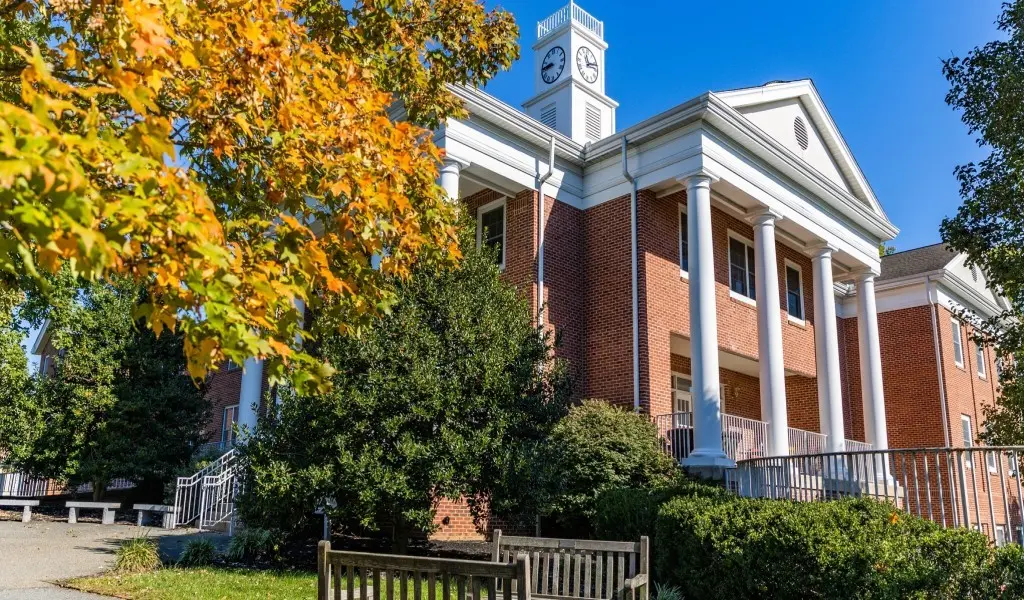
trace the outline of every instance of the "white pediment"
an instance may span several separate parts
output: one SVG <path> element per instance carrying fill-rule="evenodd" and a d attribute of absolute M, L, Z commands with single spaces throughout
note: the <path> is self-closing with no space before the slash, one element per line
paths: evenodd
<path fill-rule="evenodd" d="M 862 202 L 878 214 L 884 216 L 884 212 L 848 147 L 810 80 L 770 83 L 763 86 L 715 93 L 716 95 L 821 174 Z M 798 132 L 797 119 L 802 120 L 803 132 Z"/>
<path fill-rule="evenodd" d="M 1000 296 L 991 289 L 981 269 L 976 267 L 972 268 L 966 266 L 966 254 L 958 254 L 945 268 L 946 272 L 956 277 L 987 302 L 1002 309 L 1008 308 L 1007 300 Z"/>

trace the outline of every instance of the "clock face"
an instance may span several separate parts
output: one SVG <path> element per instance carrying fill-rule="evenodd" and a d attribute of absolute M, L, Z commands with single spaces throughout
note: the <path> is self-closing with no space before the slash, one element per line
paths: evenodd
<path fill-rule="evenodd" d="M 577 65 L 580 73 L 584 79 L 589 83 L 595 83 L 598 77 L 598 66 L 596 57 L 592 50 L 585 46 L 579 48 L 576 58 Z"/>
<path fill-rule="evenodd" d="M 554 46 L 545 55 L 542 61 L 541 68 L 541 76 L 543 81 L 549 84 L 554 82 L 560 77 L 565 65 L 565 51 L 559 46 Z"/>

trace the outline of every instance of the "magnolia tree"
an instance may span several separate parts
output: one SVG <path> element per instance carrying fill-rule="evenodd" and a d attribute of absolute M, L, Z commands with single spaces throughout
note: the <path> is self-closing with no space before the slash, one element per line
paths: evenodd
<path fill-rule="evenodd" d="M 392 532 L 398 550 L 403 550 L 410 534 L 433 529 L 436 504 L 443 498 L 466 498 L 476 514 L 527 515 L 530 521 L 546 500 L 541 459 L 548 435 L 569 407 L 570 388 L 563 363 L 551 360 L 549 340 L 534 326 L 529 306 L 512 285 L 502 282 L 492 253 L 476 251 L 472 228 L 467 227 L 462 237 L 465 256 L 458 269 L 421 263 L 408 279 L 395 279 L 397 301 L 391 314 L 376 321 L 361 337 L 333 334 L 312 341 L 311 351 L 336 365 L 331 392 L 305 397 L 284 388 L 277 412 L 263 419 L 243 452 L 249 467 L 240 505 L 245 522 L 292 532 L 310 520 L 315 510 L 325 506 L 334 524 Z"/>
<path fill-rule="evenodd" d="M 962 119 L 989 155 L 979 162 L 962 165 L 956 169 L 963 203 L 954 217 L 944 220 L 942 227 L 943 241 L 953 249 L 967 254 L 969 264 L 980 266 L 990 286 L 1009 300 L 1009 307 L 991 319 L 983 320 L 965 312 L 961 315 L 976 324 L 977 342 L 995 346 L 1001 362 L 1001 393 L 995 407 L 987 408 L 986 435 L 991 444 L 1024 444 L 1024 382 L 1018 373 L 1024 356 L 1024 207 L 1024 53 L 1024 0 L 1005 3 L 997 24 L 1005 38 L 974 49 L 965 56 L 953 58 L 944 62 L 944 72 L 951 85 L 946 101 L 961 112 Z"/>
<path fill-rule="evenodd" d="M 515 22 L 507 12 L 487 10 L 476 0 L 365 0 L 344 3 L 295 0 L 0 0 L 0 274 L 0 290 L 19 290 L 28 280 L 46 290 L 47 274 L 66 268 L 82 282 L 122 276 L 143 285 L 146 300 L 134 310 L 156 334 L 169 329 L 181 333 L 191 375 L 199 379 L 220 361 L 262 357 L 275 381 L 288 374 L 300 390 L 318 389 L 330 381 L 331 366 L 302 350 L 298 299 L 343 331 L 357 331 L 396 300 L 384 281 L 407 276 L 417 261 L 426 258 L 458 259 L 453 209 L 435 182 L 440 155 L 428 129 L 462 112 L 448 84 L 482 85 L 517 58 Z M 402 103 L 410 119 L 392 122 L 387 109 Z M 383 256 L 379 270 L 370 266 L 373 255 Z"/>

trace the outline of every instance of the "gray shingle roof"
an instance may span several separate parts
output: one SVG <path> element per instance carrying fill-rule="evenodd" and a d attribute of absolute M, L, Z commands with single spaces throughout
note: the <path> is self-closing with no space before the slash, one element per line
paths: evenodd
<path fill-rule="evenodd" d="M 881 262 L 881 274 L 878 280 L 886 280 L 921 274 L 941 269 L 955 258 L 957 254 L 946 247 L 943 243 L 932 245 L 900 252 L 882 257 Z"/>

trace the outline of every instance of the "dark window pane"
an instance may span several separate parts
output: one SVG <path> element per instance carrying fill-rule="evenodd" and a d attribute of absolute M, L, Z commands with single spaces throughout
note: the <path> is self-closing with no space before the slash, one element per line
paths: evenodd
<path fill-rule="evenodd" d="M 799 271 L 790 267 L 786 267 L 787 303 L 787 310 L 790 315 L 798 319 L 803 319 L 802 292 Z"/>
<path fill-rule="evenodd" d="M 688 227 L 687 214 L 684 212 L 680 212 L 680 263 L 681 269 L 688 272 Z"/>
<path fill-rule="evenodd" d="M 500 206 L 481 215 L 481 238 L 484 244 L 498 249 L 496 261 L 499 265 L 504 263 L 504 206 Z"/>
<path fill-rule="evenodd" d="M 747 262 L 749 285 L 748 284 L 749 292 L 749 297 L 756 300 L 755 262 L 754 249 L 748 246 L 747 249 Z"/>

